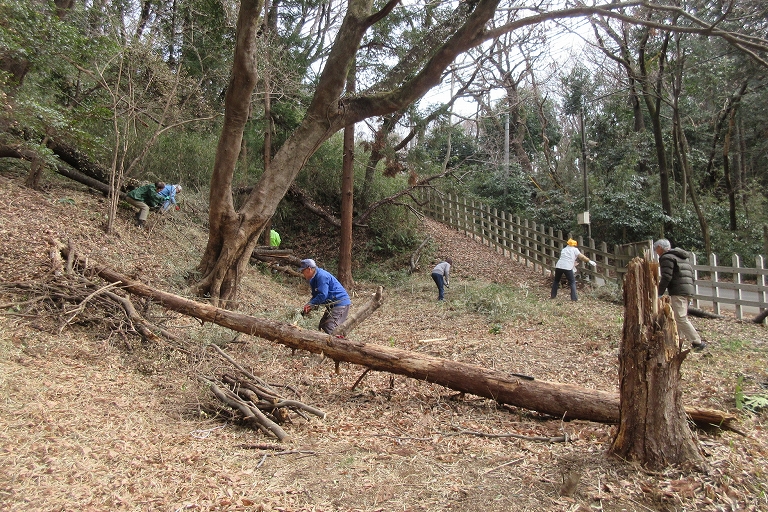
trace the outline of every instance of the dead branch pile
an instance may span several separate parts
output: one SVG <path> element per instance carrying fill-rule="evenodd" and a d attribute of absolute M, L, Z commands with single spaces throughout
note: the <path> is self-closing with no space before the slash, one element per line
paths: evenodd
<path fill-rule="evenodd" d="M 240 378 L 225 373 L 218 379 L 199 375 L 198 379 L 207 385 L 215 397 L 241 415 L 245 423 L 257 428 L 267 435 L 274 435 L 278 440 L 283 441 L 287 439 L 288 435 L 280 425 L 290 421 L 289 410 L 306 419 L 308 413 L 325 419 L 325 413 L 317 408 L 306 405 L 299 401 L 283 398 L 275 388 L 246 370 L 220 348 L 215 345 L 209 345 L 223 358 L 232 364 L 240 374 Z"/>
<path fill-rule="evenodd" d="M 136 333 L 149 340 L 158 340 L 157 331 L 170 339 L 176 339 L 163 328 L 144 318 L 131 300 L 122 294 L 118 286 L 113 283 L 105 285 L 95 283 L 81 276 L 65 274 L 48 276 L 34 281 L 1 283 L 0 288 L 8 296 L 19 297 L 12 302 L 0 305 L 0 309 L 7 310 L 5 314 L 35 319 L 35 328 L 60 333 L 70 325 L 106 327 L 113 335 L 119 335 L 130 349 L 130 335 Z M 140 300 L 144 304 L 138 309 L 145 309 L 151 302 Z"/>
<path fill-rule="evenodd" d="M 50 253 L 53 272 L 35 281 L 0 283 L 0 293 L 13 298 L 11 302 L 0 304 L 4 314 L 33 319 L 36 328 L 60 334 L 71 325 L 106 327 L 112 335 L 119 334 L 128 349 L 133 349 L 129 340 L 137 334 L 145 340 L 157 343 L 181 340 L 156 323 L 147 319 L 152 301 L 139 298 L 143 306 L 137 309 L 119 283 L 98 283 L 74 272 L 72 262 L 78 260 L 73 246 L 67 248 L 68 257 L 66 264 L 60 258 L 60 251 L 65 245 L 51 240 L 53 249 Z M 325 412 L 294 399 L 285 398 L 275 389 L 279 385 L 269 384 L 246 370 L 216 345 L 207 345 L 235 367 L 239 377 L 224 373 L 220 378 L 199 375 L 197 379 L 206 384 L 217 399 L 240 415 L 246 423 L 282 441 L 289 437 L 280 425 L 290 421 L 290 411 L 306 419 L 310 414 L 324 419 Z M 172 349 L 188 353 L 181 342 L 169 345 Z"/>

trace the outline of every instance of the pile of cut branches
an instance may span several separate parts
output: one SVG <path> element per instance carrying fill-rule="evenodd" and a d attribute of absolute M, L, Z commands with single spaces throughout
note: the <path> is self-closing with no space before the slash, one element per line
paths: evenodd
<path fill-rule="evenodd" d="M 283 398 L 274 387 L 246 370 L 220 348 L 216 345 L 209 345 L 223 358 L 232 364 L 242 377 L 239 378 L 225 373 L 218 379 L 199 375 L 198 379 L 207 385 L 215 397 L 241 415 L 246 423 L 255 427 L 268 435 L 274 435 L 280 441 L 286 440 L 288 436 L 280 425 L 290 421 L 289 411 L 292 411 L 305 419 L 309 419 L 307 414 L 311 414 L 321 418 L 325 418 L 325 413 L 319 409 L 306 405 L 299 401 Z M 296 394 L 295 390 L 288 388 Z"/>
<path fill-rule="evenodd" d="M 139 312 L 133 303 L 121 293 L 118 284 L 98 284 L 78 275 L 65 274 L 45 276 L 32 281 L 20 282 L 8 282 L 0 284 L 0 292 L 11 298 L 9 302 L 0 305 L 0 309 L 6 315 L 30 319 L 34 319 L 36 328 L 61 334 L 70 325 L 90 326 L 95 325 L 104 327 L 126 339 L 129 334 L 137 332 L 146 339 L 157 339 L 153 331 L 163 332 L 163 329 L 148 322 Z"/>
<path fill-rule="evenodd" d="M 0 295 L 10 297 L 10 302 L 0 304 L 0 310 L 5 314 L 35 321 L 36 328 L 60 333 L 70 325 L 79 325 L 107 327 L 111 333 L 120 335 L 131 350 L 130 336 L 137 334 L 147 341 L 156 343 L 169 341 L 180 342 L 179 338 L 148 318 L 153 300 L 144 300 L 139 312 L 120 282 L 105 283 L 85 277 L 89 272 L 86 260 L 77 257 L 71 243 L 66 252 L 66 264 L 60 256 L 65 246 L 59 242 L 50 240 L 52 272 L 33 281 L 0 283 Z M 275 388 L 286 387 L 267 383 L 246 370 L 220 348 L 211 344 L 218 354 L 236 368 L 238 377 L 225 373 L 219 378 L 199 375 L 197 379 L 205 384 L 219 401 L 231 408 L 248 424 L 282 441 L 289 437 L 280 425 L 290 421 L 290 411 L 306 419 L 311 415 L 324 418 L 325 412 L 296 400 L 283 397 Z M 172 349 L 188 353 L 181 343 L 170 344 Z M 42 325 L 48 320 L 47 328 Z M 297 396 L 297 392 L 289 388 Z"/>

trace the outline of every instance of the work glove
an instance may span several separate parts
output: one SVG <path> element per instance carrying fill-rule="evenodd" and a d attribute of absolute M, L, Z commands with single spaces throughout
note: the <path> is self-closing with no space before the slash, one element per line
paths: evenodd
<path fill-rule="evenodd" d="M 589 263 L 592 267 L 596 268 L 596 262 L 592 260 L 590 260 Z"/>
<path fill-rule="evenodd" d="M 302 315 L 306 315 L 311 311 L 312 307 L 313 306 L 309 304 L 305 304 L 303 307 L 302 311 Z"/>

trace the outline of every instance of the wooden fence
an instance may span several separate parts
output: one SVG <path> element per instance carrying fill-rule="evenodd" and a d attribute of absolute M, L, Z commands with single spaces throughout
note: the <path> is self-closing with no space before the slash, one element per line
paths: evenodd
<path fill-rule="evenodd" d="M 572 238 L 571 234 L 549 228 L 526 219 L 500 212 L 485 205 L 426 188 L 422 193 L 421 201 L 424 214 L 461 232 L 511 259 L 549 275 L 567 239 Z M 693 301 L 694 307 L 700 307 L 700 303 L 711 303 L 715 313 L 719 314 L 723 305 L 735 308 L 737 317 L 742 319 L 743 307 L 757 308 L 762 311 L 767 307 L 768 288 L 766 284 L 767 274 L 763 256 L 757 256 L 755 268 L 742 267 L 739 256 L 735 256 L 731 267 L 718 266 L 716 256 L 712 254 L 708 265 L 698 265 L 694 254 L 693 264 L 695 275 L 696 294 Z M 574 236 L 582 252 L 597 263 L 597 269 L 582 264 L 578 278 L 590 281 L 597 285 L 613 282 L 620 287 L 629 261 L 635 257 L 641 257 L 652 252 L 652 240 L 610 247 L 606 243 Z"/>

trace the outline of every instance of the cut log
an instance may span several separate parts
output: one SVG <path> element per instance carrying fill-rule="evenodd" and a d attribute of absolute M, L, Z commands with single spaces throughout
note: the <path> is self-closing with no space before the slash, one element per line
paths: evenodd
<path fill-rule="evenodd" d="M 431 240 L 431 236 L 428 236 L 419 246 L 410 257 L 410 264 L 409 273 L 414 273 L 418 268 L 418 263 L 421 253 L 421 251 L 427 243 Z"/>
<path fill-rule="evenodd" d="M 289 249 L 280 249 L 264 246 L 256 246 L 251 254 L 251 261 L 259 261 L 267 264 L 272 269 L 296 277 L 302 277 L 301 273 L 297 272 L 294 267 L 299 268 L 301 260 L 293 254 L 293 250 Z"/>
<path fill-rule="evenodd" d="M 348 318 L 334 330 L 333 334 L 336 336 L 345 336 L 365 319 L 378 309 L 383 303 L 383 287 L 378 287 L 378 289 L 362 307 L 349 314 Z"/>
<path fill-rule="evenodd" d="M 291 348 L 322 354 L 331 359 L 360 365 L 375 370 L 397 374 L 441 385 L 457 391 L 491 399 L 499 403 L 519 407 L 570 420 L 579 419 L 615 424 L 619 419 L 619 394 L 560 383 L 518 377 L 512 374 L 467 363 L 457 362 L 392 347 L 365 343 L 337 337 L 268 319 L 262 319 L 200 303 L 172 294 L 160 291 L 108 268 L 87 263 L 81 258 L 76 258 L 78 267 L 109 282 L 122 284 L 125 291 L 151 299 L 166 308 L 240 332 L 278 343 Z M 703 416 L 700 409 L 685 410 L 693 421 L 726 427 L 735 417 L 724 412 L 709 409 Z"/>

